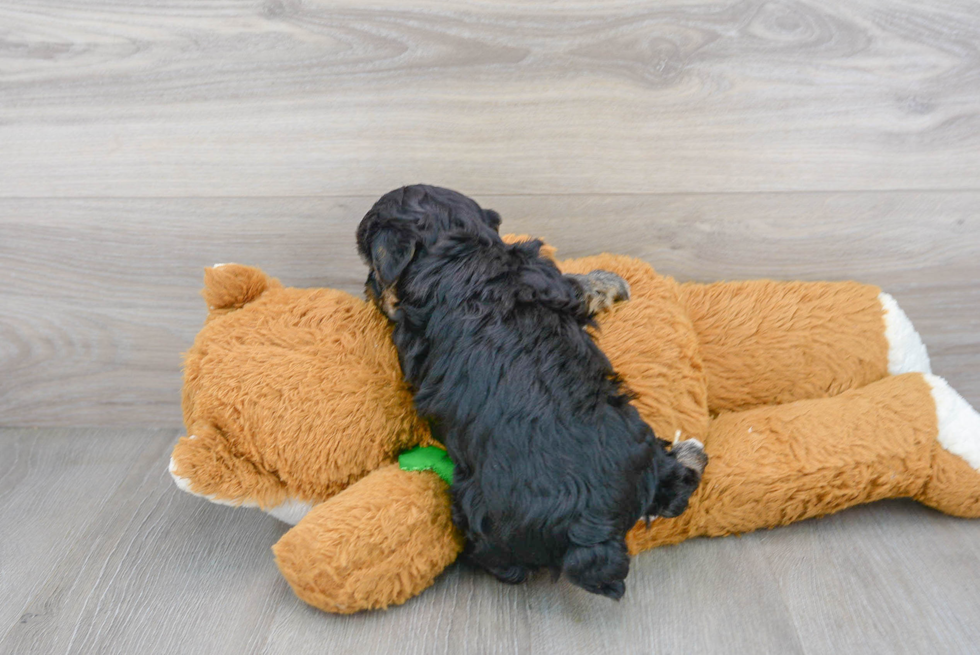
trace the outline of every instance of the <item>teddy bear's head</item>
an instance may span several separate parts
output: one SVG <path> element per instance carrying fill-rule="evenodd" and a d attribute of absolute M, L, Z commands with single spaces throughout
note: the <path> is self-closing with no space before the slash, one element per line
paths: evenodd
<path fill-rule="evenodd" d="M 206 269 L 204 295 L 209 311 L 206 324 L 185 356 L 182 406 L 187 434 L 175 448 L 170 469 L 182 488 L 220 503 L 260 507 L 293 524 L 312 506 L 327 499 L 370 472 L 395 460 L 402 450 L 430 440 L 428 427 L 414 415 L 410 393 L 402 382 L 386 319 L 364 301 L 337 290 L 286 288 L 254 267 L 229 264 Z"/>

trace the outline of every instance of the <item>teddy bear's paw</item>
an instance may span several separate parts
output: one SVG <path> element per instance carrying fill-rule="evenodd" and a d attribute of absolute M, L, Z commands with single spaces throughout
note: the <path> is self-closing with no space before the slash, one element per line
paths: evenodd
<path fill-rule="evenodd" d="M 380 609 L 403 603 L 422 592 L 462 552 L 463 540 L 452 524 L 451 502 L 446 483 L 437 475 L 428 471 L 406 471 L 394 464 L 373 471 L 334 496 L 317 505 L 304 520 L 285 534 L 273 548 L 278 568 L 301 599 L 325 611 L 346 614 L 368 609 Z"/>
<path fill-rule="evenodd" d="M 941 377 L 929 374 L 923 376 L 930 386 L 933 399 L 936 407 L 938 430 L 938 441 L 945 450 L 960 457 L 975 470 L 980 471 L 980 414 Z"/>
<path fill-rule="evenodd" d="M 882 292 L 878 296 L 884 313 L 885 329 L 885 336 L 888 343 L 888 370 L 890 375 L 897 375 L 910 372 L 931 373 L 931 368 L 928 353 L 918 333 L 904 312 L 893 297 L 889 294 Z"/>

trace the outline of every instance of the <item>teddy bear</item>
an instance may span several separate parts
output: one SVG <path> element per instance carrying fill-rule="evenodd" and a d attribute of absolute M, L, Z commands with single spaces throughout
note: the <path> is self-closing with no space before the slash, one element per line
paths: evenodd
<path fill-rule="evenodd" d="M 778 526 L 884 498 L 909 497 L 945 513 L 963 517 L 980 517 L 980 415 L 941 378 L 931 374 L 926 347 L 894 299 L 876 287 L 852 282 L 781 282 L 766 280 L 705 284 L 679 283 L 635 258 L 606 254 L 557 262 L 565 273 L 611 270 L 629 282 L 632 298 L 601 313 L 592 334 L 634 395 L 637 409 L 659 437 L 670 442 L 698 438 L 710 459 L 700 486 L 680 517 L 638 523 L 626 537 L 631 554 L 698 536 L 722 536 Z M 365 300 L 337 290 L 287 288 L 258 269 L 230 263 L 206 269 L 203 294 L 209 309 L 205 324 L 185 356 L 182 406 L 187 434 L 174 447 L 169 471 L 180 488 L 217 503 L 261 509 L 294 526 L 272 547 L 280 571 L 301 599 L 327 612 L 348 613 L 400 604 L 422 592 L 461 552 L 464 544 L 451 519 L 449 491 L 453 465 L 413 409 L 411 391 L 403 382 L 387 319 Z"/>

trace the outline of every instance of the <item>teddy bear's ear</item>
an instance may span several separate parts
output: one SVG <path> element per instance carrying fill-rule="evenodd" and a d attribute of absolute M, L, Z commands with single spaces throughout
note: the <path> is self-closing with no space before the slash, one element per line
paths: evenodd
<path fill-rule="evenodd" d="M 269 288 L 278 288 L 282 286 L 276 279 L 268 277 L 264 272 L 257 268 L 238 264 L 218 264 L 205 269 L 203 296 L 208 305 L 208 311 L 222 313 L 239 308 L 256 299 Z"/>

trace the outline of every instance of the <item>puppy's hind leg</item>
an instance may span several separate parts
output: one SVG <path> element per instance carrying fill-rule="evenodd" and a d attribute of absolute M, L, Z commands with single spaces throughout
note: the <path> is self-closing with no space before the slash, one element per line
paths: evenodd
<path fill-rule="evenodd" d="M 644 513 L 648 524 L 650 519 L 659 516 L 666 518 L 675 518 L 685 511 L 690 497 L 698 487 L 708 460 L 701 443 L 693 438 L 676 444 L 658 465 L 659 471 L 653 468 L 648 472 L 652 477 L 652 487 L 655 491 L 652 501 Z"/>
<path fill-rule="evenodd" d="M 587 274 L 567 274 L 566 276 L 576 282 L 582 289 L 587 311 L 590 316 L 609 308 L 617 302 L 628 300 L 630 296 L 630 288 L 628 282 L 615 273 L 603 270 L 595 270 Z"/>
<path fill-rule="evenodd" d="M 614 600 L 620 600 L 625 592 L 625 579 L 629 570 L 629 556 L 625 542 L 622 538 L 588 546 L 571 546 L 566 552 L 563 563 L 563 571 L 572 583 L 592 593 L 602 595 Z"/>

